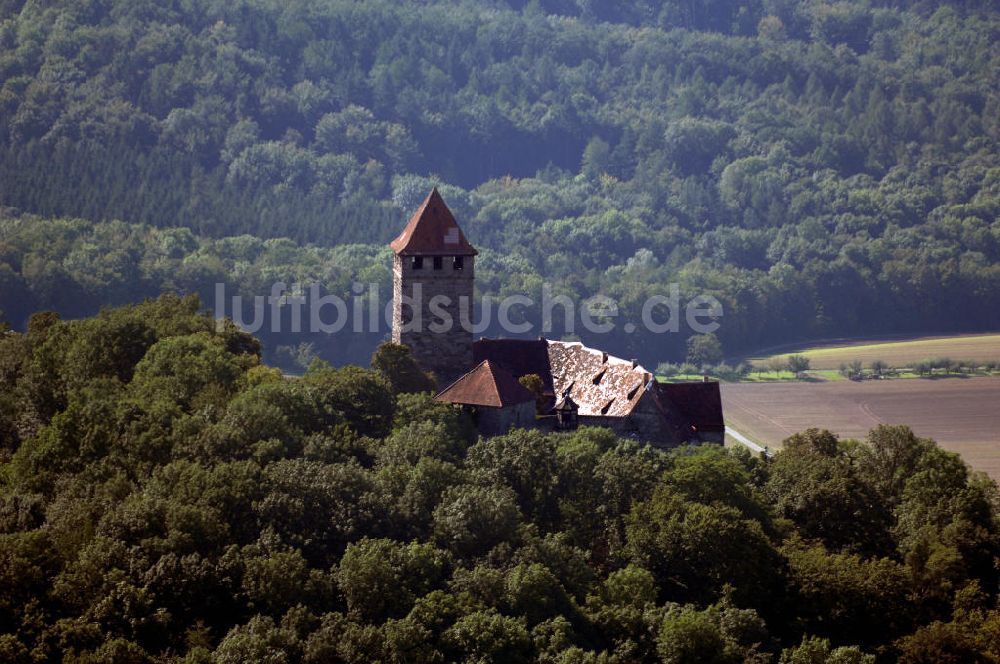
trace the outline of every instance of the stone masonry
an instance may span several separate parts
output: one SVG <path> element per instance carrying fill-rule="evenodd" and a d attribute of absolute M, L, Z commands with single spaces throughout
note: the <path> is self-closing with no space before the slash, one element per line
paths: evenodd
<path fill-rule="evenodd" d="M 473 320 L 474 274 L 474 256 L 458 257 L 462 269 L 456 269 L 456 256 L 405 256 L 395 255 L 394 260 L 393 323 L 392 340 L 407 345 L 420 366 L 436 376 L 440 389 L 446 387 L 473 367 L 473 337 L 470 324 L 462 325 L 463 316 L 467 321 Z M 420 268 L 415 270 L 415 264 L 420 264 Z"/>

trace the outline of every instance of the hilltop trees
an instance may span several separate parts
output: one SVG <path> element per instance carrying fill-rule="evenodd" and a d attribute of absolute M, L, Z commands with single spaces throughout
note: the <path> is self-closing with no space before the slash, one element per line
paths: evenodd
<path fill-rule="evenodd" d="M 904 427 L 879 427 L 864 441 L 843 441 L 815 429 L 792 437 L 772 462 L 716 446 L 659 451 L 594 428 L 559 435 L 527 430 L 478 441 L 465 413 L 424 393 L 396 393 L 377 371 L 314 365 L 304 378 L 289 379 L 259 363 L 255 341 L 198 313 L 197 301 L 167 297 L 73 322 L 37 315 L 28 334 L 6 335 L 0 346 L 1 381 L 16 439 L 7 442 L 0 495 L 0 655 L 13 662 L 73 655 L 79 659 L 221 661 L 456 661 L 468 658 L 509 661 L 555 661 L 560 657 L 615 661 L 871 661 L 871 654 L 909 661 L 994 655 L 1000 545 L 994 484 Z M 136 344 L 119 342 L 121 330 L 138 330 Z"/>
<path fill-rule="evenodd" d="M 763 489 L 780 516 L 791 519 L 806 539 L 821 541 L 828 549 L 864 552 L 870 555 L 887 553 L 889 545 L 886 534 L 892 522 L 888 505 L 883 504 L 879 492 L 857 469 L 850 454 L 834 436 L 826 431 L 809 430 L 788 438 L 783 445 L 783 451 L 770 467 L 768 480 Z M 838 518 L 844 514 L 854 515 L 851 519 Z"/>
<path fill-rule="evenodd" d="M 394 394 L 436 391 L 436 382 L 421 370 L 413 358 L 408 347 L 403 345 L 390 342 L 386 342 L 378 347 L 372 357 L 371 363 L 372 369 L 378 372 L 387 380 Z"/>

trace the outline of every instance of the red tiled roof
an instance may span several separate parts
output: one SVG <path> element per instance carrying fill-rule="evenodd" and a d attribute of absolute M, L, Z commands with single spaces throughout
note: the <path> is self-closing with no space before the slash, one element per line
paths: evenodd
<path fill-rule="evenodd" d="M 481 339 L 474 344 L 474 360 L 479 361 L 487 359 L 518 377 L 533 373 L 541 377 L 546 393 L 559 397 L 568 392 L 577 404 L 581 415 L 602 415 L 622 417 L 629 414 L 642 397 L 642 389 L 652 377 L 643 367 L 585 346 L 579 342 L 552 341 L 544 339 L 531 340 L 515 339 Z"/>
<path fill-rule="evenodd" d="M 417 211 L 413 215 L 400 235 L 389 244 L 397 255 L 456 256 L 475 256 L 478 252 L 467 240 L 458 225 L 453 215 L 435 187 Z"/>
<path fill-rule="evenodd" d="M 477 362 L 486 360 L 518 377 L 533 373 L 541 377 L 547 393 L 557 398 L 568 393 L 578 406 L 580 415 L 618 417 L 628 416 L 637 406 L 648 388 L 654 392 L 656 406 L 667 426 L 679 440 L 686 440 L 695 432 L 717 432 L 725 429 L 718 382 L 668 384 L 656 382 L 644 367 L 585 346 L 578 342 L 512 339 L 481 339 L 474 344 L 474 357 Z"/>
<path fill-rule="evenodd" d="M 504 369 L 485 360 L 474 369 L 460 378 L 436 396 L 435 400 L 458 404 L 484 406 L 502 408 L 535 400 L 535 396 Z"/>
<path fill-rule="evenodd" d="M 489 359 L 493 365 L 501 367 L 517 378 L 532 374 L 538 375 L 542 380 L 545 392 L 554 394 L 552 376 L 549 363 L 548 342 L 544 339 L 487 339 L 483 338 L 473 344 L 474 362 L 478 363 Z"/>
<path fill-rule="evenodd" d="M 652 376 L 642 366 L 585 346 L 579 342 L 563 342 L 549 341 L 548 352 L 555 394 L 568 393 L 578 405 L 580 416 L 598 416 L 623 417 L 629 415 L 643 396 L 643 388 Z"/>

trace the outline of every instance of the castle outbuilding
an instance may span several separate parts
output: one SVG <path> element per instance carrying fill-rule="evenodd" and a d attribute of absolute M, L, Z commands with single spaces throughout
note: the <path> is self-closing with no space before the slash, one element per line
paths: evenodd
<path fill-rule="evenodd" d="M 391 246 L 394 252 L 393 341 L 408 345 L 421 368 L 434 374 L 445 388 L 435 399 L 459 405 L 473 412 L 482 435 L 499 435 L 514 427 L 538 426 L 566 431 L 580 425 L 605 426 L 620 434 L 664 448 L 690 442 L 724 442 L 724 422 L 718 381 L 664 384 L 636 361 L 623 360 L 579 343 L 543 339 L 473 339 L 471 324 L 473 310 L 475 249 L 465 237 L 437 190 L 433 190 Z M 542 380 L 541 400 L 519 383 L 519 378 L 533 374 Z M 537 418 L 534 411 L 540 400 L 543 413 Z"/>
<path fill-rule="evenodd" d="M 535 395 L 523 386 L 507 371 L 485 360 L 477 365 L 475 369 L 464 375 L 436 396 L 436 400 L 457 404 L 471 411 L 482 435 L 500 435 L 515 427 L 526 428 L 535 426 Z"/>

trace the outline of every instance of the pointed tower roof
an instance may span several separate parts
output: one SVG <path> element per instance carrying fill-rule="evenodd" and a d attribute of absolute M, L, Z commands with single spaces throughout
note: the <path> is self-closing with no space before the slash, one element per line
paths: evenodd
<path fill-rule="evenodd" d="M 559 401 L 555 405 L 553 409 L 555 411 L 578 411 L 580 406 L 571 398 L 569 389 L 567 390 Z"/>
<path fill-rule="evenodd" d="M 535 400 L 535 395 L 523 386 L 508 372 L 486 359 L 474 369 L 457 380 L 436 396 L 434 400 L 458 404 L 503 408 Z"/>
<path fill-rule="evenodd" d="M 408 256 L 474 256 L 478 254 L 477 250 L 468 242 L 438 191 L 435 187 L 417 211 L 413 215 L 400 235 L 389 244 L 397 255 Z"/>

